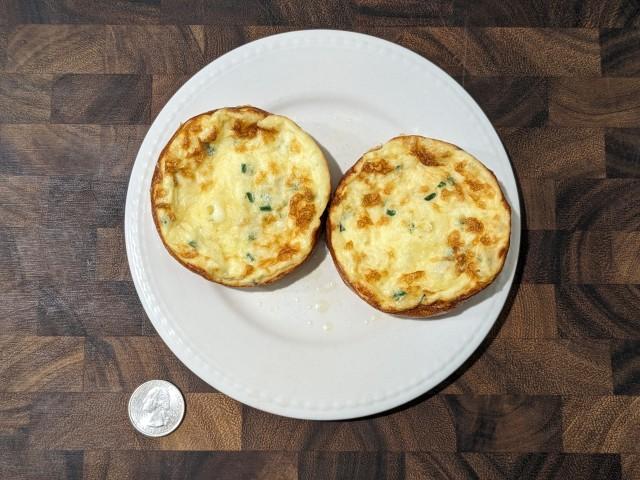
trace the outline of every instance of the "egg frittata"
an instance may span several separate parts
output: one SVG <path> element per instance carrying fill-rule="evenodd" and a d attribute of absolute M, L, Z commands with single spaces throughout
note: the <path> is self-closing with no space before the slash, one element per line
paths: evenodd
<path fill-rule="evenodd" d="M 501 271 L 509 248 L 511 212 L 494 174 L 472 155 L 449 143 L 419 136 L 400 136 L 365 153 L 343 177 L 332 199 L 327 220 L 327 242 L 335 264 L 343 280 L 364 300 L 381 311 L 423 318 L 447 310 L 489 285 Z"/>
<path fill-rule="evenodd" d="M 316 242 L 322 215 L 330 196 L 330 175 L 324 155 L 314 140 L 290 119 L 249 106 L 220 109 L 195 116 L 180 126 L 161 153 L 153 177 L 151 188 L 151 203 L 154 222 L 162 240 L 169 253 L 189 269 L 212 281 L 230 286 L 246 287 L 270 283 L 280 278 L 301 264 L 310 254 Z"/>

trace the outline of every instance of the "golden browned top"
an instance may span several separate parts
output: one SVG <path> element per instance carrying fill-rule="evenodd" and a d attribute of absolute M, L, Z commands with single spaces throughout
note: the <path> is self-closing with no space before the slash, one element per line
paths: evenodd
<path fill-rule="evenodd" d="M 157 228 L 168 251 L 184 265 L 211 280 L 229 285 L 246 286 L 267 283 L 281 277 L 303 261 L 310 253 L 315 243 L 321 215 L 327 203 L 330 191 L 330 178 L 325 158 L 314 140 L 289 119 L 251 107 L 221 109 L 196 116 L 181 126 L 160 155 L 151 187 L 152 209 Z"/>
<path fill-rule="evenodd" d="M 492 172 L 474 157 L 451 144 L 418 136 L 401 136 L 393 139 L 381 147 L 368 151 L 345 175 L 337 189 L 330 208 L 327 232 L 329 244 L 335 262 L 343 278 L 364 299 L 379 309 L 390 312 L 425 315 L 450 308 L 459 301 L 475 293 L 493 281 L 502 268 L 508 247 L 510 234 L 510 209 Z"/>

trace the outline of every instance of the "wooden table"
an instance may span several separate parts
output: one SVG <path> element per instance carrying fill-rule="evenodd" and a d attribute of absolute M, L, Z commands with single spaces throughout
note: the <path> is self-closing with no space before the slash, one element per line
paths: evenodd
<path fill-rule="evenodd" d="M 211 478 L 224 479 L 257 478 L 485 478 L 640 479 L 640 29 L 640 10 L 630 2 L 589 0 L 515 2 L 438 0 L 428 2 L 371 0 L 295 2 L 291 0 L 251 0 L 234 9 L 229 1 L 110 1 L 99 7 L 88 1 L 0 0 L 0 478 Z M 168 98 L 191 74 L 220 55 L 248 41 L 287 30 L 313 27 L 350 29 L 387 38 L 420 53 L 452 74 L 487 112 L 512 157 L 521 190 L 525 221 L 520 268 L 513 294 L 496 328 L 474 357 L 437 390 L 393 412 L 343 423 L 288 420 L 244 406 L 211 388 L 188 371 L 162 343 L 142 310 L 128 271 L 123 240 L 123 213 L 128 176 L 137 150 L 151 121 Z M 127 420 L 126 401 L 135 386 L 152 377 L 175 382 L 186 395 L 187 416 L 179 431 L 159 440 L 136 435 Z"/>

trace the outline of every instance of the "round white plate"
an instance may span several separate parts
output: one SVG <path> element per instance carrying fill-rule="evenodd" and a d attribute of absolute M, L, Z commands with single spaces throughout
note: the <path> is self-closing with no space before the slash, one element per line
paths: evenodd
<path fill-rule="evenodd" d="M 514 176 L 505 151 L 492 125 L 471 97 L 448 75 L 424 58 L 395 44 L 369 36 L 347 32 L 314 30 L 285 33 L 249 43 L 215 60 L 190 79 L 167 103 L 148 131 L 132 170 L 127 197 L 125 221 L 127 254 L 134 282 L 145 310 L 163 340 L 186 366 L 215 388 L 248 405 L 280 415 L 311 419 L 344 419 L 372 414 L 403 404 L 439 384 L 467 359 L 487 334 L 501 311 L 513 280 L 520 241 L 520 209 Z M 215 108 L 248 104 L 292 118 L 318 141 L 328 154 L 334 188 L 343 173 L 368 149 L 400 134 L 419 134 L 453 142 L 477 157 L 496 173 L 513 211 L 511 246 L 503 272 L 491 286 L 448 315 L 426 320 L 413 320 L 384 315 L 364 303 L 341 282 L 322 239 L 308 263 L 270 288 L 234 289 L 213 284 L 183 268 L 166 252 L 152 223 L 149 194 L 151 177 L 158 154 L 180 123 L 195 115 Z"/>

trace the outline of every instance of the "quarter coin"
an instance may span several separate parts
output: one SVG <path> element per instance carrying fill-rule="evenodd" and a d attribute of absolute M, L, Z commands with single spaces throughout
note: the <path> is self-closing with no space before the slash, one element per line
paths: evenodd
<path fill-rule="evenodd" d="M 128 412 L 131 423 L 140 433 L 150 437 L 159 437 L 167 435 L 175 430 L 179 425 L 184 417 L 185 407 L 184 399 L 180 391 L 175 385 L 163 380 L 151 380 L 140 385 L 131 395 L 128 405 Z"/>

